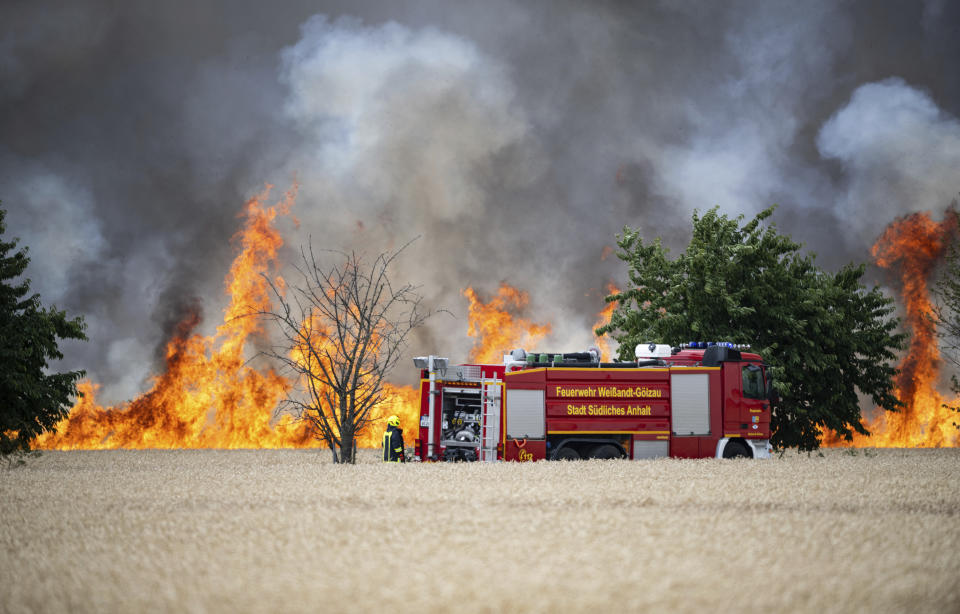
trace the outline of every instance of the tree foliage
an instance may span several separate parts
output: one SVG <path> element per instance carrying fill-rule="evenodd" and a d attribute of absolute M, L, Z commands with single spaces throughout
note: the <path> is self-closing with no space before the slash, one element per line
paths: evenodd
<path fill-rule="evenodd" d="M 942 273 L 934 288 L 937 304 L 934 310 L 934 319 L 941 342 L 940 347 L 944 358 L 956 367 L 960 367 L 960 246 L 955 241 L 948 250 Z M 955 373 L 951 378 L 951 390 L 956 394 L 960 394 L 960 380 Z M 960 406 L 945 404 L 949 409 L 960 414 Z M 960 430 L 960 416 L 953 424 Z M 955 215 L 956 203 L 955 202 L 950 214 Z"/>
<path fill-rule="evenodd" d="M 29 263 L 27 248 L 16 249 L 19 240 L 5 241 L 1 238 L 5 230 L 5 210 L 0 209 L 0 455 L 29 452 L 31 439 L 52 427 L 67 415 L 72 404 L 70 398 L 78 395 L 76 384 L 85 372 L 48 373 L 49 361 L 63 359 L 58 340 L 67 339 L 85 340 L 83 318 L 68 319 L 64 311 L 43 307 L 39 294 L 30 294 L 30 280 L 23 276 Z"/>
<path fill-rule="evenodd" d="M 618 303 L 609 324 L 597 330 L 598 334 L 610 333 L 620 344 L 621 359 L 630 359 L 637 343 L 655 342 L 675 344 L 688 340 L 714 340 L 750 344 L 770 366 L 779 400 L 773 405 L 773 446 L 817 449 L 823 429 L 832 429 L 849 441 L 853 431 L 867 434 L 861 422 L 859 393 L 870 397 L 877 406 L 894 411 L 901 405 L 893 394 L 894 360 L 905 339 L 893 314 L 893 301 L 875 287 L 868 291 L 861 282 L 865 266 L 847 265 L 833 275 L 816 267 L 813 256 L 802 254 L 800 245 L 763 223 L 774 211 L 770 207 L 742 226 L 743 216 L 732 219 L 714 209 L 693 217 L 693 236 L 685 252 L 671 261 L 659 238 L 645 244 L 638 230 L 627 227 L 618 237 L 619 257 L 629 265 L 629 289 L 606 297 Z"/>
<path fill-rule="evenodd" d="M 418 287 L 409 284 L 395 285 L 389 278 L 390 267 L 404 249 L 380 254 L 369 263 L 356 253 L 329 251 L 338 261 L 333 264 L 321 263 L 311 245 L 301 250 L 302 264 L 296 267 L 298 280 L 291 284 L 266 277 L 275 297 L 275 310 L 259 314 L 275 322 L 281 343 L 265 353 L 295 375 L 299 385 L 290 391 L 282 407 L 311 423 L 330 449 L 335 463 L 354 463 L 356 438 L 371 422 L 371 410 L 385 399 L 386 378 L 403 354 L 409 334 L 430 315 L 422 309 Z"/>

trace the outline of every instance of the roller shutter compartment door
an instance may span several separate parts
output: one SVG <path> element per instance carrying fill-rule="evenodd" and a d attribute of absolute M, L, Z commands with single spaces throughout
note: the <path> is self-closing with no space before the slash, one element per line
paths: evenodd
<path fill-rule="evenodd" d="M 633 460 L 664 458 L 669 457 L 669 440 L 634 440 L 633 445 Z"/>
<path fill-rule="evenodd" d="M 541 439 L 545 437 L 545 406 L 543 390 L 527 390 L 507 389 L 507 437 L 513 439 Z"/>
<path fill-rule="evenodd" d="M 710 434 L 709 381 L 709 373 L 696 373 L 688 374 L 672 373 L 671 380 L 672 429 L 674 436 L 704 436 Z"/>

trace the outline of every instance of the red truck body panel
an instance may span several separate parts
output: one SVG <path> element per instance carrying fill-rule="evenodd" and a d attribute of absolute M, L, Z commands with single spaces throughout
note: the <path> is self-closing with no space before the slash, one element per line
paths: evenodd
<path fill-rule="evenodd" d="M 762 360 L 758 354 L 738 353 L 738 359 L 722 361 L 716 366 L 703 366 L 704 350 L 682 350 L 660 360 L 656 366 L 594 366 L 460 365 L 437 376 L 432 386 L 426 369 L 421 372 L 421 421 L 415 454 L 423 460 L 499 460 L 530 461 L 561 458 L 609 458 L 613 451 L 625 458 L 700 458 L 718 456 L 733 441 L 735 447 L 758 457 L 770 436 L 770 409 L 768 400 L 756 390 L 767 390 Z M 429 398 L 434 398 L 434 413 L 430 422 Z"/>

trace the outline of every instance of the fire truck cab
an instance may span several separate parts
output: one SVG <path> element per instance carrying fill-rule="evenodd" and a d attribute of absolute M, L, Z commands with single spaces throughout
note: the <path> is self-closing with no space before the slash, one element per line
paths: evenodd
<path fill-rule="evenodd" d="M 600 363 L 598 350 L 562 354 L 514 352 L 504 356 L 503 365 L 473 364 L 449 365 L 447 359 L 434 356 L 416 358 L 415 363 L 421 370 L 419 435 L 415 443 L 415 459 L 444 461 L 505 460 L 522 461 L 628 458 L 649 459 L 662 457 L 693 458 L 770 458 L 770 382 L 761 357 L 731 343 L 691 343 L 676 347 L 660 344 L 642 344 L 636 348 L 636 362 Z"/>

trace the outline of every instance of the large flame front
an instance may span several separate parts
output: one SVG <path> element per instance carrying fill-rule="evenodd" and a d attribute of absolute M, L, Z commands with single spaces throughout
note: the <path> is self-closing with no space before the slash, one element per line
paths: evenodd
<path fill-rule="evenodd" d="M 263 274 L 270 274 L 283 241 L 273 222 L 290 211 L 296 191 L 289 191 L 275 206 L 265 207 L 266 191 L 246 203 L 244 227 L 235 237 L 241 248 L 226 279 L 226 291 L 230 299 L 223 322 L 211 338 L 194 333 L 201 320 L 196 312 L 182 319 L 166 348 L 166 370 L 152 379 L 151 390 L 131 402 L 106 408 L 96 404 L 97 384 L 81 382 L 83 396 L 56 429 L 35 439 L 32 446 L 42 449 L 153 448 L 231 448 L 303 447 L 320 445 L 304 423 L 286 417 L 273 422 L 274 411 L 293 383 L 272 370 L 258 371 L 247 364 L 244 351 L 247 341 L 262 334 L 261 321 L 245 314 L 270 308 L 270 296 Z M 871 250 L 878 265 L 899 273 L 911 342 L 896 381 L 896 393 L 906 406 L 901 413 L 882 412 L 866 425 L 872 437 L 854 436 L 853 445 L 888 447 L 933 447 L 958 445 L 958 432 L 952 423 L 955 415 L 943 404 L 960 405 L 960 399 L 945 399 L 938 391 L 941 363 L 933 322 L 928 280 L 957 231 L 957 217 L 951 211 L 943 222 L 936 223 L 926 214 L 915 214 L 893 222 Z M 468 357 L 471 362 L 499 363 L 504 352 L 516 347 L 533 347 L 550 333 L 551 327 L 514 315 L 530 302 L 527 294 L 504 283 L 486 304 L 470 286 L 462 292 L 469 302 L 468 334 L 476 339 Z M 385 384 L 385 399 L 370 416 L 376 422 L 391 414 L 398 415 L 405 430 L 412 434 L 419 416 L 418 389 Z M 360 447 L 379 447 L 380 431 L 373 427 L 358 437 Z M 599 313 L 596 327 L 607 323 L 615 306 L 611 302 Z M 851 445 L 830 434 L 824 445 Z M 610 356 L 603 338 L 596 343 Z"/>
<path fill-rule="evenodd" d="M 945 398 L 937 391 L 942 363 L 938 346 L 928 283 L 935 268 L 942 259 L 957 230 L 957 215 L 950 210 L 942 222 L 934 222 L 927 213 L 917 213 L 897 220 L 890 224 L 872 248 L 872 253 L 878 265 L 898 274 L 902 287 L 902 300 L 905 307 L 907 328 L 911 334 L 908 351 L 899 366 L 900 372 L 895 381 L 895 394 L 904 404 L 903 410 L 895 413 L 882 411 L 865 426 L 872 434 L 869 438 L 855 433 L 852 445 L 877 447 L 941 447 L 958 445 L 958 431 L 953 425 L 954 415 L 943 403 L 955 404 L 959 402 Z M 851 445 L 829 433 L 824 445 Z"/>
<path fill-rule="evenodd" d="M 273 421 L 274 411 L 294 383 L 273 370 L 259 371 L 246 363 L 245 348 L 249 340 L 262 335 L 262 321 L 247 314 L 270 309 L 270 292 L 263 275 L 272 273 L 283 240 L 274 224 L 278 217 L 288 214 L 296 197 L 293 189 L 272 207 L 265 206 L 269 189 L 246 203 L 243 229 L 234 237 L 240 248 L 226 279 L 226 292 L 230 300 L 214 337 L 194 333 L 201 320 L 197 312 L 184 317 L 166 348 L 166 370 L 152 378 L 150 390 L 133 401 L 106 408 L 96 403 L 97 384 L 81 382 L 82 396 L 57 428 L 34 439 L 33 447 L 43 449 L 189 448 L 260 448 L 320 446 L 305 422 L 296 422 L 289 416 Z M 477 339 L 469 357 L 471 361 L 500 363 L 502 350 L 537 342 L 550 332 L 550 325 L 535 324 L 511 313 L 526 306 L 528 294 L 504 284 L 488 303 L 481 302 L 471 287 L 463 291 L 469 302 L 469 334 Z M 397 415 L 406 433 L 414 433 L 419 417 L 419 389 L 386 383 L 384 387 L 385 400 L 370 413 L 375 425 L 390 415 Z M 380 428 L 369 428 L 356 439 L 359 447 L 380 447 Z"/>
<path fill-rule="evenodd" d="M 245 204 L 245 225 L 234 238 L 241 248 L 226 279 L 226 291 L 230 298 L 223 322 L 211 338 L 192 333 L 200 321 L 199 314 L 191 314 L 182 321 L 166 348 L 166 369 L 161 375 L 153 377 L 151 390 L 131 402 L 112 407 L 101 407 L 95 403 L 96 386 L 88 382 L 80 384 L 84 395 L 54 432 L 45 433 L 34 441 L 34 447 L 67 449 L 128 448 L 220 448 L 303 447 L 317 444 L 304 423 L 295 423 L 289 416 L 272 425 L 273 410 L 285 395 L 291 382 L 272 370 L 261 372 L 246 364 L 245 345 L 251 337 L 262 334 L 260 320 L 247 314 L 270 307 L 268 287 L 262 275 L 270 272 L 283 241 L 274 224 L 276 218 L 289 212 L 295 197 L 295 189 L 290 191 L 274 206 L 264 206 L 270 188 Z"/>

